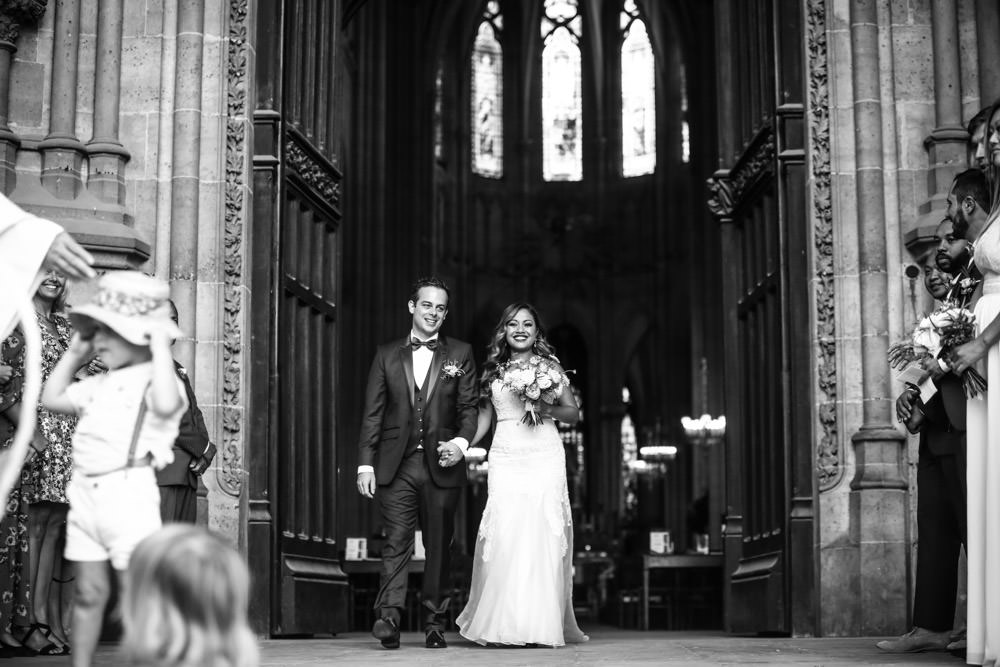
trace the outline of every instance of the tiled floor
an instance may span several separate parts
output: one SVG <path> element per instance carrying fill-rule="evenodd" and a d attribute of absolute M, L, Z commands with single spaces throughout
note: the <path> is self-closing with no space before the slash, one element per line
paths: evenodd
<path fill-rule="evenodd" d="M 946 653 L 891 655 L 879 652 L 874 645 L 878 638 L 795 639 L 734 637 L 715 633 L 625 631 L 608 628 L 591 630 L 591 641 L 585 644 L 554 649 L 486 648 L 465 641 L 453 633 L 447 636 L 452 645 L 446 650 L 430 650 L 423 648 L 423 634 L 405 633 L 399 650 L 384 650 L 369 635 L 353 633 L 328 639 L 270 640 L 261 642 L 262 666 L 285 667 L 312 665 L 490 665 L 514 666 L 617 665 L 635 664 L 679 666 L 701 665 L 948 665 L 959 667 L 964 662 Z M 0 666 L 20 664 L 42 667 L 48 665 L 68 665 L 68 658 L 36 658 L 0 661 Z M 126 663 L 115 657 L 114 647 L 102 645 L 95 666 L 125 667 Z"/>

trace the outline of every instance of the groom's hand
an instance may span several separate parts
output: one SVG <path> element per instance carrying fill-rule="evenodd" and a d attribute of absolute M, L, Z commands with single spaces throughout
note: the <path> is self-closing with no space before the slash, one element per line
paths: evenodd
<path fill-rule="evenodd" d="M 460 447 L 452 441 L 443 442 L 439 441 L 439 445 L 437 449 L 440 467 L 450 467 L 456 465 L 464 459 L 464 455 Z"/>
<path fill-rule="evenodd" d="M 370 499 L 374 497 L 376 486 L 375 474 L 372 472 L 360 472 L 357 476 L 357 486 L 360 494 Z"/>

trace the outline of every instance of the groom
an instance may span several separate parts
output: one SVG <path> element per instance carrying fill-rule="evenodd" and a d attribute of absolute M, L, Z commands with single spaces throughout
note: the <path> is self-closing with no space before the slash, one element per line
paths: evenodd
<path fill-rule="evenodd" d="M 431 277 L 415 281 L 408 303 L 412 328 L 406 337 L 379 346 L 369 374 L 359 443 L 358 490 L 364 497 L 377 499 L 386 533 L 380 589 L 374 607 L 378 616 L 372 632 L 385 648 L 398 648 L 401 610 L 405 606 L 408 566 L 413 550 L 415 530 L 419 519 L 426 556 L 422 594 L 425 617 L 425 643 L 428 648 L 446 648 L 443 630 L 448 606 L 449 554 L 454 528 L 454 515 L 462 487 L 467 481 L 464 453 L 476 432 L 478 410 L 475 366 L 470 345 L 438 334 L 448 312 L 450 290 L 439 278 Z"/>

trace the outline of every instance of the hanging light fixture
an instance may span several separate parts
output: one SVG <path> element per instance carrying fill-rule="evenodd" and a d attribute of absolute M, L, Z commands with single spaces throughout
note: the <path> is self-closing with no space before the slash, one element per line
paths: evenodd
<path fill-rule="evenodd" d="M 697 418 L 686 416 L 681 418 L 682 426 L 688 439 L 694 444 L 706 446 L 720 442 L 725 435 L 726 427 L 726 416 L 712 417 L 708 414 L 704 414 Z"/>

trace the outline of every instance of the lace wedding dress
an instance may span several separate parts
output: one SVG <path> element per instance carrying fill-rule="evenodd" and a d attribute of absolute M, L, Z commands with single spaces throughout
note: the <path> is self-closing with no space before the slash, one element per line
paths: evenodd
<path fill-rule="evenodd" d="M 535 427 L 520 422 L 525 412 L 522 401 L 498 381 L 494 381 L 492 401 L 497 417 L 497 426 L 489 456 L 488 497 L 478 534 L 468 603 L 457 620 L 461 635 L 474 642 L 518 645 L 531 644 L 554 646 L 585 641 L 589 638 L 578 627 L 572 607 L 572 519 L 568 494 L 563 444 L 554 423 L 549 419 Z"/>
<path fill-rule="evenodd" d="M 1000 665 L 1000 567 L 1000 503 L 1000 432 L 1000 345 L 994 343 L 988 350 L 985 360 L 987 391 L 967 403 L 967 462 L 968 538 L 966 548 L 968 559 L 967 664 L 986 665 Z M 976 242 L 973 261 L 983 274 L 982 295 L 975 305 L 977 335 L 1000 314 L 1000 221 L 995 214 Z"/>

